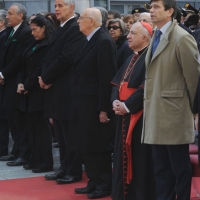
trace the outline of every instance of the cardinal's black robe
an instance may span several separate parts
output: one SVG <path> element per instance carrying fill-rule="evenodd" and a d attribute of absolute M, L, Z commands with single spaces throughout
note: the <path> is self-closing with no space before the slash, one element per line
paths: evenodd
<path fill-rule="evenodd" d="M 145 80 L 145 58 L 148 46 L 138 53 L 139 55 L 136 60 L 133 61 L 132 66 L 131 64 L 132 56 L 129 57 L 112 80 L 113 87 L 111 99 L 112 103 L 115 99 L 123 101 L 130 112 L 122 116 L 118 116 L 117 123 L 117 129 L 115 138 L 114 157 L 113 175 L 112 188 L 112 198 L 115 200 L 156 200 L 156 193 L 152 159 L 151 151 L 151 147 L 149 145 L 141 143 L 141 137 L 143 122 L 143 114 L 142 116 L 143 108 L 144 80 Z M 134 128 L 130 132 L 130 125 L 135 122 L 131 122 L 132 117 L 136 119 Z M 124 99 L 126 89 L 133 92 Z M 127 142 L 130 142 L 130 151 L 132 152 L 128 152 L 127 147 Z M 131 173 L 128 169 L 131 165 Z"/>

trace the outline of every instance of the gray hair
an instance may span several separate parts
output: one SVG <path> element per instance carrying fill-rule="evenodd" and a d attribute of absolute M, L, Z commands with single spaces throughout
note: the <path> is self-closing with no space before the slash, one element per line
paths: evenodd
<path fill-rule="evenodd" d="M 27 14 L 25 6 L 19 3 L 15 3 L 10 6 L 16 6 L 17 8 L 16 14 L 17 13 L 18 14 L 22 13 L 23 14 L 23 18 L 21 19 L 26 20 L 26 16 Z"/>
<path fill-rule="evenodd" d="M 5 28 L 6 27 L 7 27 L 8 22 L 6 18 L 7 12 L 6 10 L 0 9 L 0 21 L 4 21 Z"/>
<path fill-rule="evenodd" d="M 75 1 L 73 0 L 64 0 L 64 3 L 67 5 L 72 5 L 70 4 L 74 5 L 74 9 L 75 7 Z"/>
<path fill-rule="evenodd" d="M 108 18 L 108 12 L 105 8 L 101 7 L 93 7 L 97 9 L 101 12 L 102 18 L 102 26 L 105 26 Z"/>
<path fill-rule="evenodd" d="M 108 26 L 109 26 L 114 23 L 118 22 L 122 32 L 122 35 L 120 36 L 126 36 L 128 33 L 127 27 L 125 23 L 122 19 L 116 18 L 111 20 L 110 19 Z"/>

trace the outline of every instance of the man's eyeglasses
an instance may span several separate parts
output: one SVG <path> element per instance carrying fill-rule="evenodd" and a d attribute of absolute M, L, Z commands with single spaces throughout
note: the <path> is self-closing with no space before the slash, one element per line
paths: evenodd
<path fill-rule="evenodd" d="M 112 27 L 113 30 L 117 30 L 118 29 L 122 27 L 120 27 L 115 25 L 113 26 L 108 26 L 108 30 L 110 30 Z"/>
<path fill-rule="evenodd" d="M 77 19 L 82 20 L 85 18 L 90 18 L 91 20 L 91 17 L 85 17 L 87 16 L 83 17 L 85 16 L 81 16 Z"/>

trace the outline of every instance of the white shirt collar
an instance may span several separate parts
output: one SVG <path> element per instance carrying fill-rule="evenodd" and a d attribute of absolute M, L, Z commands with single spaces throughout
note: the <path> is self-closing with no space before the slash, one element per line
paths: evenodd
<path fill-rule="evenodd" d="M 17 26 L 13 27 L 14 31 L 13 34 L 15 33 L 22 23 L 18 24 Z"/>
<path fill-rule="evenodd" d="M 96 29 L 87 36 L 87 40 L 89 41 L 92 37 L 101 27 L 97 27 Z"/>
<path fill-rule="evenodd" d="M 68 19 L 64 22 L 61 24 L 59 25 L 62 27 L 71 19 L 75 17 L 73 15 L 72 17 Z"/>
<path fill-rule="evenodd" d="M 160 28 L 160 30 L 162 33 L 160 37 L 161 40 L 164 34 L 165 34 L 167 30 L 170 26 L 172 23 L 171 19 L 170 21 L 165 24 L 165 25 Z"/>
<path fill-rule="evenodd" d="M 0 31 L 1 32 L 3 31 L 7 28 L 5 28 L 1 30 Z"/>

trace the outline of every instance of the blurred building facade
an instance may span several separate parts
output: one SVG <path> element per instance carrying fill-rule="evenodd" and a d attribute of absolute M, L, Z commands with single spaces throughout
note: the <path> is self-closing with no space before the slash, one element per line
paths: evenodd
<path fill-rule="evenodd" d="M 88 7 L 100 6 L 105 8 L 108 10 L 113 10 L 113 9 L 117 10 L 122 14 L 129 14 L 134 8 L 143 6 L 147 2 L 148 4 L 148 1 L 142 0 L 75 0 L 76 4 L 76 12 L 77 12 L 81 13 L 83 9 L 84 9 Z M 0 0 L 0 9 L 4 8 L 8 9 L 10 5 L 14 3 L 20 3 L 26 6 L 28 15 L 29 16 L 36 13 L 43 12 L 54 12 L 54 0 L 24 0 L 20 1 L 8 0 Z M 184 3 L 189 3 L 197 9 L 199 10 L 200 6 L 200 0 L 177 0 L 177 4 L 182 7 L 186 4 Z"/>

